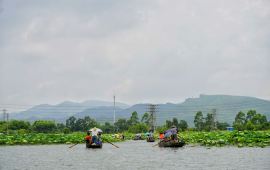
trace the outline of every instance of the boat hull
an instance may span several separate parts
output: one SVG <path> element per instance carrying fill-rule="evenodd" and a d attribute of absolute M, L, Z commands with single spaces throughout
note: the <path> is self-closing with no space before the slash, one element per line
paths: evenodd
<path fill-rule="evenodd" d="M 153 137 L 149 137 L 149 139 L 148 137 L 146 141 L 149 142 L 155 142 L 155 139 Z"/>
<path fill-rule="evenodd" d="M 86 143 L 86 148 L 102 148 L 102 143 L 97 145 L 93 145 L 93 144 Z"/>
<path fill-rule="evenodd" d="M 185 144 L 185 142 L 181 140 L 182 141 L 160 141 L 158 144 L 159 147 L 183 147 Z"/>
<path fill-rule="evenodd" d="M 141 137 L 134 137 L 133 141 L 134 140 L 145 140 Z"/>

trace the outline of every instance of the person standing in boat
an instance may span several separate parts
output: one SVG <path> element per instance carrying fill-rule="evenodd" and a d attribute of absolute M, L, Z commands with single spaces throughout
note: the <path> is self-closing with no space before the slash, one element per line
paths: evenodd
<path fill-rule="evenodd" d="M 179 138 L 177 136 L 178 130 L 176 126 L 172 126 L 171 129 L 166 130 L 164 136 L 166 140 L 176 140 Z"/>
<path fill-rule="evenodd" d="M 92 138 L 92 143 L 99 144 L 100 142 L 101 135 L 102 131 L 101 129 L 95 127 L 91 129 L 90 130 Z"/>
<path fill-rule="evenodd" d="M 178 128 L 176 126 L 172 126 L 170 130 L 171 130 L 172 134 L 171 138 L 173 139 L 171 140 L 178 140 L 177 133 L 178 135 Z"/>

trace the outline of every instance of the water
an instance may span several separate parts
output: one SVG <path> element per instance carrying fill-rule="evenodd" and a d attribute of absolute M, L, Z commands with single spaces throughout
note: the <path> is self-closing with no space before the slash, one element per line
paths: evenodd
<path fill-rule="evenodd" d="M 45 145 L 23 146 L 0 146 L 0 169 L 4 170 L 69 170 L 80 169 L 84 170 L 89 169 L 121 169 L 125 170 L 140 169 L 160 169 L 164 170 L 175 169 L 216 169 L 220 170 L 227 169 L 233 169 L 237 170 L 241 169 L 245 170 L 250 169 L 254 169 L 258 170 L 263 169 L 270 169 L 270 148 L 248 148 L 226 147 L 217 148 L 213 147 L 209 149 L 205 147 L 195 146 L 197 147 L 187 146 L 180 148 L 166 148 L 152 147 L 153 143 L 148 143 L 144 141 L 127 141 L 129 142 L 116 143 L 120 148 L 118 149 L 109 144 L 104 144 L 102 149 L 87 149 L 82 144 L 75 146 L 71 149 L 67 147 L 71 145 Z"/>

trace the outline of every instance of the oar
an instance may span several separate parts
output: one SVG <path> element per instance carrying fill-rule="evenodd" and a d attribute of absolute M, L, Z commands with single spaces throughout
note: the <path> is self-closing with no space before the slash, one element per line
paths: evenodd
<path fill-rule="evenodd" d="M 109 143 L 117 148 L 120 148 L 118 146 L 114 144 L 103 138 L 103 140 Z"/>
<path fill-rule="evenodd" d="M 153 147 L 157 146 L 159 143 L 158 141 L 158 143 L 152 146 Z"/>
<path fill-rule="evenodd" d="M 81 142 L 74 144 L 68 147 L 71 148 L 79 144 Z"/>
<path fill-rule="evenodd" d="M 75 143 L 77 144 L 74 144 L 71 146 L 68 147 L 71 148 L 77 145 L 78 144 L 80 143 Z"/>

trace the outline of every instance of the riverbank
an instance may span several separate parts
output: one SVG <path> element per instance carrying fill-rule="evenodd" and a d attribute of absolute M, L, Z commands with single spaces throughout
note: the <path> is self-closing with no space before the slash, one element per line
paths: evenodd
<path fill-rule="evenodd" d="M 270 146 L 270 130 L 266 131 L 240 131 L 242 132 L 235 131 L 231 132 L 227 131 L 200 132 L 193 131 L 189 131 L 181 132 L 177 135 L 181 138 L 188 144 L 196 144 L 204 146 L 235 146 L 242 147 L 246 146 L 251 147 L 263 147 Z M 24 145 L 47 144 L 65 144 L 80 143 L 84 143 L 85 133 L 79 132 L 68 134 L 52 134 L 40 133 L 18 134 L 12 134 L 8 135 L 0 134 L 0 145 Z M 124 140 L 116 138 L 113 134 L 103 134 L 102 137 L 104 142 L 108 141 L 111 142 L 119 142 L 127 140 L 132 140 L 135 134 L 128 133 L 124 133 L 125 138 Z M 159 134 L 155 134 L 156 139 Z"/>

